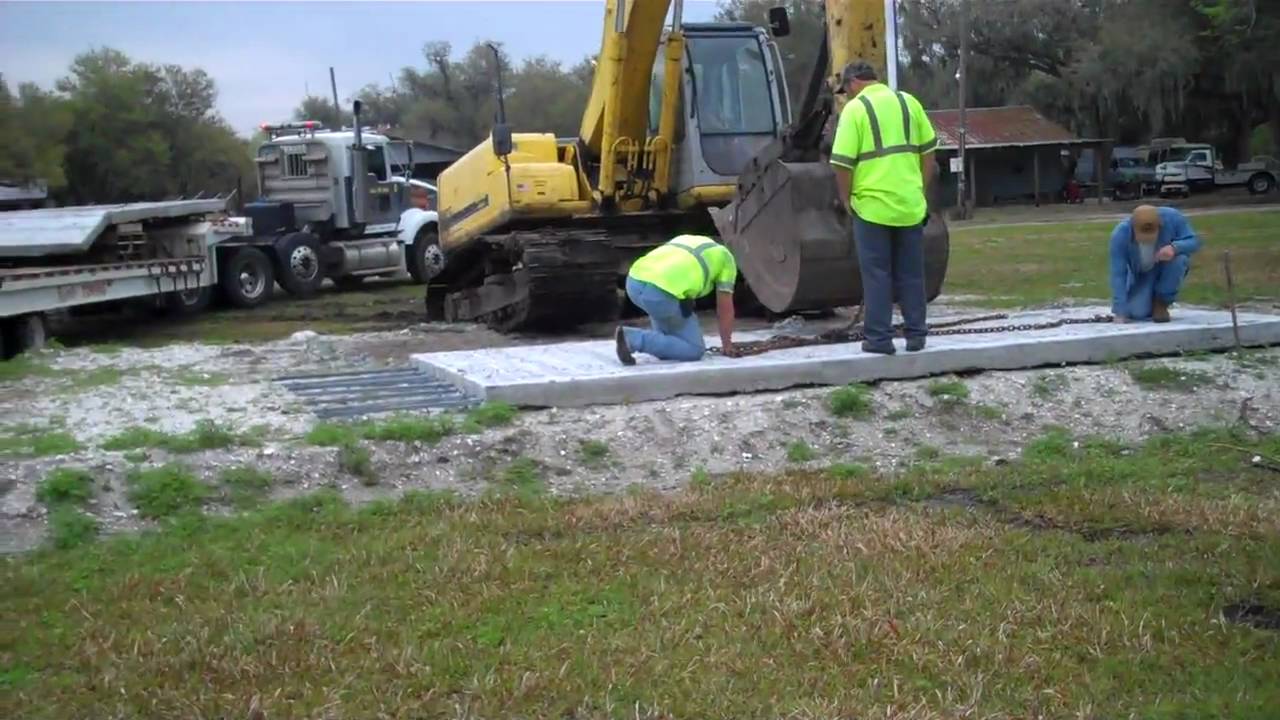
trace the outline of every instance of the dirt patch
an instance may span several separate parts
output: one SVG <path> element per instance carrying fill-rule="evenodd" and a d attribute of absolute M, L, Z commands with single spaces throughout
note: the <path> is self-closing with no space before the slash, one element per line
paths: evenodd
<path fill-rule="evenodd" d="M 1280 630 L 1280 608 L 1268 606 L 1257 602 L 1247 601 L 1229 605 L 1223 608 L 1223 615 L 1226 620 L 1258 629 L 1273 630 Z"/>

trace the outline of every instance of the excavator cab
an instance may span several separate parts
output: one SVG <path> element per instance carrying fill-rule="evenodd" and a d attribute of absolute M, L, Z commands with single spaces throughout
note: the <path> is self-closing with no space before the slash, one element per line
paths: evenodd
<path fill-rule="evenodd" d="M 739 175 L 755 157 L 779 138 L 790 120 L 790 107 L 785 87 L 776 80 L 784 76 L 775 43 L 765 31 L 748 23 L 687 23 L 683 24 L 684 68 L 672 163 L 671 191 L 679 208 L 726 204 L 735 194 Z M 655 63 L 649 106 L 651 136 L 657 134 L 660 119 L 664 68 Z"/>

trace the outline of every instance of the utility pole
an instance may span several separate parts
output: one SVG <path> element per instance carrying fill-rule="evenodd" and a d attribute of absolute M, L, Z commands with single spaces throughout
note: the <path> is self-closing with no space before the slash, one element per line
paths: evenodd
<path fill-rule="evenodd" d="M 966 92 L 967 78 L 966 69 L 969 41 L 969 0 L 960 0 L 960 36 L 959 69 L 957 74 L 958 88 L 959 130 L 958 154 L 959 164 L 957 188 L 957 206 L 960 219 L 967 219 L 969 215 L 966 175 L 967 165 L 966 151 L 967 139 Z"/>
<path fill-rule="evenodd" d="M 332 94 L 336 115 L 338 121 L 339 127 L 334 129 L 341 129 L 342 119 L 342 109 L 339 103 L 338 94 L 336 86 L 336 78 L 333 66 L 330 66 L 329 70 Z"/>

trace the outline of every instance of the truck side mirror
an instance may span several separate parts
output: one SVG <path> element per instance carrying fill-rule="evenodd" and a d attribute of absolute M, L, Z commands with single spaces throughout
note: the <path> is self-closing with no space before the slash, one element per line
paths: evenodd
<path fill-rule="evenodd" d="M 788 13 L 785 7 L 777 6 L 769 9 L 767 14 L 769 22 L 770 31 L 773 37 L 778 38 L 785 37 L 790 34 L 790 26 Z"/>
<path fill-rule="evenodd" d="M 513 150 L 513 145 L 512 132 L 510 126 L 503 123 L 498 123 L 493 126 L 491 133 L 493 150 L 495 154 L 500 157 L 504 157 L 510 154 Z"/>

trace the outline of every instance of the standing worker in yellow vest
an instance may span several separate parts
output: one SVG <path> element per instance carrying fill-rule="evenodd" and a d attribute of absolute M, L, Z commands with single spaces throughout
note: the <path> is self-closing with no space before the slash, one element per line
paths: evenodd
<path fill-rule="evenodd" d="M 842 202 L 847 200 L 853 214 L 855 239 L 863 288 L 865 323 L 864 352 L 893 355 L 892 310 L 895 297 L 902 312 L 907 351 L 923 350 L 927 333 L 923 227 L 928 218 L 926 191 L 937 172 L 932 152 L 937 144 L 934 130 L 918 99 L 878 82 L 874 67 L 857 59 L 842 70 L 841 85 L 851 99 L 844 105 L 837 127 L 831 157 Z"/>
<path fill-rule="evenodd" d="M 694 310 L 694 301 L 715 292 L 718 321 L 723 354 L 730 357 L 735 355 L 731 337 L 734 321 L 733 292 L 737 274 L 736 263 L 730 251 L 709 236 L 681 235 L 647 253 L 632 264 L 626 282 L 626 291 L 632 302 L 647 313 L 651 320 L 652 330 L 619 326 L 614 333 L 618 359 L 625 365 L 635 365 L 634 352 L 646 353 L 664 360 L 696 361 L 704 355 L 705 347 L 700 326 Z"/>

